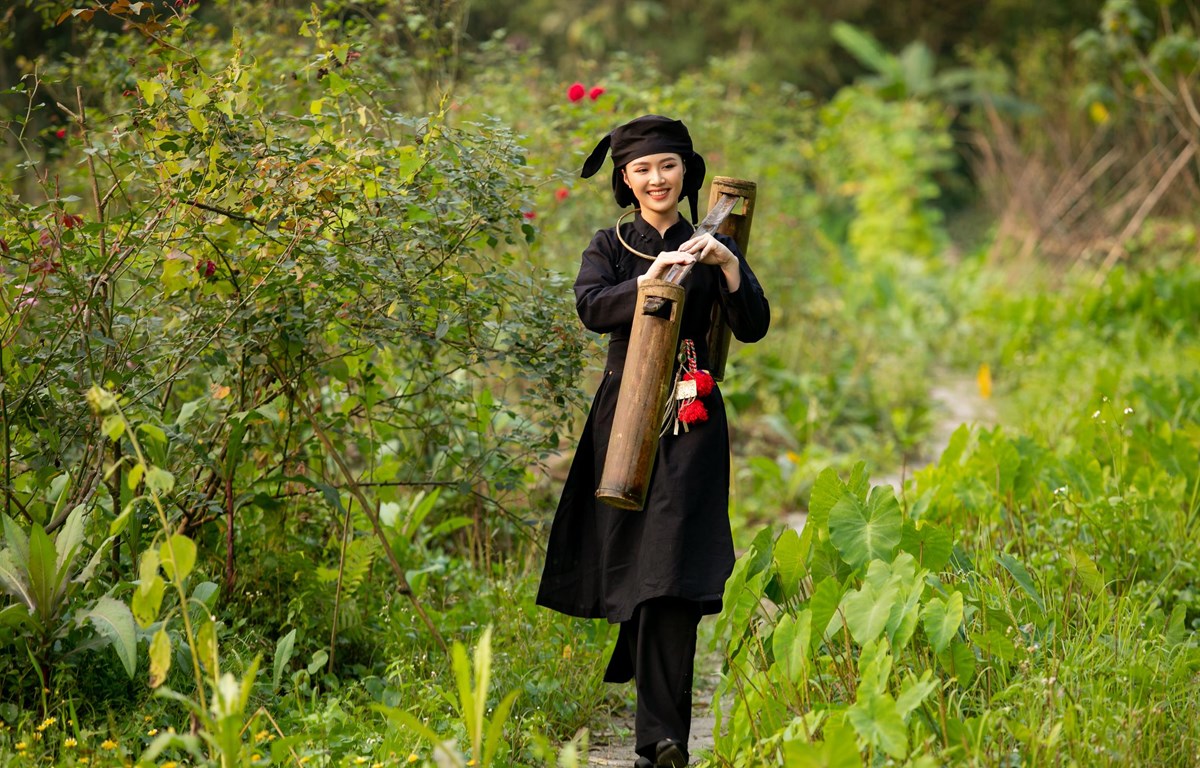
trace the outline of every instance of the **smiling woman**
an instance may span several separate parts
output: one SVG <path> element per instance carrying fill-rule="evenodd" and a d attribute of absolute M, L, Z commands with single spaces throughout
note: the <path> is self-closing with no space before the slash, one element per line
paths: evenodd
<path fill-rule="evenodd" d="M 758 341 L 769 326 L 769 307 L 758 281 L 729 237 L 700 234 L 678 212 L 679 201 L 688 199 L 694 223 L 698 194 L 706 169 L 682 121 L 647 114 L 615 129 L 602 139 L 585 162 L 583 177 L 597 174 L 611 148 L 613 160 L 612 187 L 618 206 L 636 205 L 631 221 L 597 232 L 584 254 L 575 284 L 576 308 L 585 327 L 610 336 L 605 374 L 597 392 L 554 519 L 538 600 L 539 604 L 573 616 L 606 619 L 621 626 L 604 679 L 611 683 L 636 682 L 638 701 L 635 725 L 637 767 L 687 765 L 697 624 L 703 615 L 720 611 L 723 589 L 734 562 L 728 512 L 729 432 L 720 392 L 702 369 L 709 365 L 708 332 L 714 306 L 723 307 L 735 337 L 744 342 Z M 638 304 L 639 283 L 661 277 L 675 264 L 696 265 L 681 283 L 684 293 L 677 348 L 671 349 L 690 388 L 689 404 L 705 400 L 703 417 L 688 421 L 685 429 L 659 437 L 643 509 L 618 508 L 598 501 L 595 491 L 603 473 Z"/>

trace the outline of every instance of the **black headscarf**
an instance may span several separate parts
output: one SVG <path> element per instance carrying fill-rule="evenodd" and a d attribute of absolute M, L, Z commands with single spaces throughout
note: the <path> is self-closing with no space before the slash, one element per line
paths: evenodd
<path fill-rule="evenodd" d="M 623 208 L 637 202 L 633 192 L 623 179 L 622 170 L 629 162 L 650 154 L 673 153 L 680 155 L 685 167 L 680 199 L 686 198 L 690 205 L 693 225 L 697 222 L 698 193 L 703 184 L 706 168 L 703 158 L 693 151 L 691 139 L 686 126 L 680 121 L 657 115 L 644 115 L 616 128 L 600 140 L 585 162 L 581 172 L 582 178 L 589 178 L 600 170 L 610 149 L 613 161 L 612 186 L 617 204 Z"/>

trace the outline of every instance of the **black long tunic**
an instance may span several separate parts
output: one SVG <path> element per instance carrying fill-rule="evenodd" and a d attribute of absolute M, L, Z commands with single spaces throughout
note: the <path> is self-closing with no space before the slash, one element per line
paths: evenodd
<path fill-rule="evenodd" d="M 709 419 L 675 435 L 669 432 L 661 438 L 643 511 L 621 510 L 598 501 L 594 495 L 605 459 L 636 307 L 637 277 L 646 273 L 652 263 L 622 247 L 612 228 L 597 232 L 584 254 L 574 287 L 578 314 L 587 329 L 610 335 L 606 367 L 574 457 L 553 522 L 537 604 L 582 618 L 605 618 L 614 623 L 630 619 L 638 603 L 664 595 L 700 602 L 703 614 L 719 612 L 725 582 L 733 568 L 734 556 L 728 515 L 729 437 L 724 405 L 718 388 L 703 399 Z M 740 259 L 740 289 L 731 293 L 718 266 L 697 265 L 683 282 L 686 294 L 679 338 L 694 341 L 699 368 L 708 369 L 707 335 L 714 301 L 723 304 L 734 338 L 751 343 L 765 336 L 769 323 L 769 306 L 759 282 L 730 238 L 717 236 Z M 639 216 L 621 225 L 621 236 L 634 248 L 649 255 L 676 249 L 693 235 L 691 226 L 681 219 L 662 236 Z"/>

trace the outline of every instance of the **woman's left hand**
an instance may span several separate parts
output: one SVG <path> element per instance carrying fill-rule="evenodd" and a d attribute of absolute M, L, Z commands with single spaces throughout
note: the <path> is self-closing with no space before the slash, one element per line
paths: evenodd
<path fill-rule="evenodd" d="M 740 285 L 740 272 L 738 258 L 734 253 L 711 234 L 703 234 L 687 241 L 679 247 L 679 251 L 692 254 L 696 259 L 697 263 L 714 265 L 720 267 L 725 277 L 730 292 L 736 291 Z"/>

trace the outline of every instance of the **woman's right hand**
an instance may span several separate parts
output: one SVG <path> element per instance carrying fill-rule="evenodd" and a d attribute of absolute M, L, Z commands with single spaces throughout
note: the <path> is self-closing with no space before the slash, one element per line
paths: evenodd
<path fill-rule="evenodd" d="M 679 265 L 690 265 L 696 263 L 696 257 L 692 254 L 680 251 L 663 251 L 656 257 L 646 274 L 639 276 L 637 280 L 639 284 L 645 279 L 661 280 L 672 266 Z"/>

